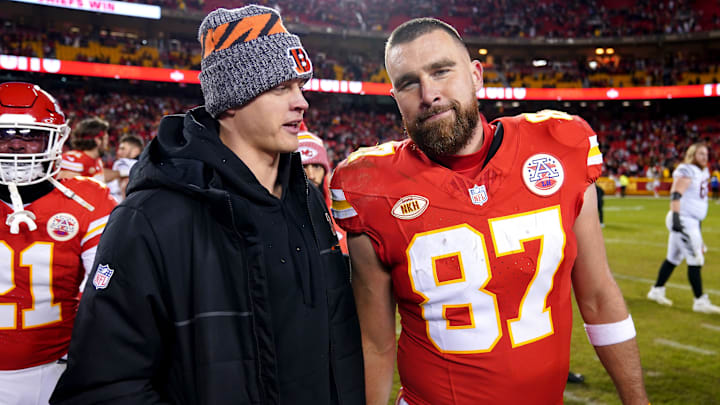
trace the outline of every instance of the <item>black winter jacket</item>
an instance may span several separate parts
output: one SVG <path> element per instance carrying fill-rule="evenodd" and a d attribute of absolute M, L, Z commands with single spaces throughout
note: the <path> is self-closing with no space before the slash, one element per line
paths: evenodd
<path fill-rule="evenodd" d="M 291 361 L 306 362 L 308 371 L 296 398 L 279 397 L 277 359 L 270 319 L 270 300 L 263 251 L 257 232 L 258 223 L 249 209 L 264 198 L 255 191 L 259 185 L 250 171 L 229 170 L 228 160 L 237 158 L 218 138 L 216 123 L 201 106 L 183 115 L 164 117 L 157 138 L 151 142 L 132 171 L 127 200 L 113 211 L 98 247 L 95 265 L 82 298 L 70 346 L 68 367 L 52 397 L 51 404 L 157 404 L 315 404 L 319 403 L 364 404 L 364 386 L 359 328 L 347 268 L 330 225 L 322 195 L 308 188 L 298 154 L 291 154 L 291 184 L 305 196 L 316 239 L 315 254 L 321 258 L 309 277 L 319 302 L 307 309 L 327 311 L 326 321 L 306 325 L 315 332 L 324 354 L 317 359 L 299 351 Z M 102 264 L 113 270 L 107 285 L 93 278 Z M 336 388 L 331 400 L 326 397 L 333 381 Z"/>

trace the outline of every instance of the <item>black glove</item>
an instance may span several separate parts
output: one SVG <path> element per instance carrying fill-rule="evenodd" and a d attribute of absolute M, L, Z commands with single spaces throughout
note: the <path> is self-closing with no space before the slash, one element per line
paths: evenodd
<path fill-rule="evenodd" d="M 682 224 L 680 220 L 679 213 L 677 212 L 672 212 L 672 231 L 679 232 L 683 232 L 683 228 Z"/>

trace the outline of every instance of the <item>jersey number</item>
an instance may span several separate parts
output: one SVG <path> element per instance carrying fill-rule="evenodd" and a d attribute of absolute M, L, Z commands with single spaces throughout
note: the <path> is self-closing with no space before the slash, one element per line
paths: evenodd
<path fill-rule="evenodd" d="M 407 250 L 410 280 L 414 291 L 425 299 L 421 304 L 429 338 L 439 351 L 453 353 L 477 353 L 491 351 L 503 335 L 496 296 L 485 288 L 492 278 L 485 238 L 480 232 L 466 224 L 456 226 L 417 234 L 410 243 Z M 560 208 L 556 207 L 488 220 L 496 257 L 525 252 L 524 242 L 540 239 L 540 247 L 533 278 L 529 283 L 519 304 L 518 318 L 507 320 L 512 346 L 516 347 L 536 341 L 553 334 L 552 312 L 545 302 L 553 286 L 553 279 L 562 261 L 566 237 L 562 226 Z M 441 280 L 438 275 L 437 268 L 441 260 L 453 259 L 459 271 L 453 279 Z M 466 322 L 456 323 L 449 314 L 458 314 Z"/>
<path fill-rule="evenodd" d="M 54 298 L 52 280 L 53 244 L 49 242 L 35 242 L 19 253 L 20 262 L 18 266 L 29 267 L 29 293 L 32 299 L 32 307 L 22 310 L 21 329 L 37 327 L 61 321 L 61 304 L 52 304 Z M 3 269 L 0 273 L 0 296 L 5 295 L 17 287 L 15 280 L 16 267 L 14 261 L 15 251 L 5 242 L 0 240 L 0 263 Z M 16 329 L 18 321 L 16 317 L 17 311 L 17 303 L 0 303 L 0 329 Z"/>

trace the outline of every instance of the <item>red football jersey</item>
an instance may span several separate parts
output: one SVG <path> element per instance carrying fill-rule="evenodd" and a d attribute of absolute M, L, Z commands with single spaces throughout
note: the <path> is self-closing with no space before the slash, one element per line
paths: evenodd
<path fill-rule="evenodd" d="M 79 299 L 79 287 L 86 275 L 81 255 L 96 247 L 109 215 L 116 203 L 105 186 L 90 178 L 79 177 L 71 179 L 65 179 L 61 182 L 94 207 L 94 211 L 89 211 L 56 189 L 25 207 L 36 216 L 37 230 L 29 231 L 26 225 L 20 224 L 20 234 L 10 234 L 8 225 L 0 224 L 0 370 L 15 370 L 44 364 L 58 359 L 67 352 Z M 0 218 L 5 218 L 14 211 L 8 204 L 0 203 Z"/>
<path fill-rule="evenodd" d="M 499 119 L 490 125 L 496 138 L 503 133 L 501 146 L 475 179 L 463 176 L 428 159 L 412 141 L 392 142 L 356 151 L 336 169 L 331 184 L 334 218 L 350 233 L 365 233 L 372 239 L 377 255 L 392 274 L 393 288 L 401 318 L 402 329 L 398 350 L 398 366 L 406 400 L 409 404 L 562 403 L 569 365 L 569 353 L 572 323 L 571 272 L 576 254 L 576 242 L 572 229 L 581 208 L 585 190 L 601 173 L 602 158 L 594 132 L 583 119 L 553 110 Z"/>
<path fill-rule="evenodd" d="M 80 176 L 92 177 L 100 181 L 105 181 L 102 161 L 100 158 L 94 159 L 82 151 L 72 150 L 62 154 L 61 169 L 75 172 Z"/>

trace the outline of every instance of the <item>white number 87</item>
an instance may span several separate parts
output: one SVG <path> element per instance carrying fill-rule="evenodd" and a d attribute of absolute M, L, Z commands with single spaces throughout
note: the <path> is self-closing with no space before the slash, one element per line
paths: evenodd
<path fill-rule="evenodd" d="M 413 290 L 423 297 L 422 314 L 427 323 L 428 337 L 439 351 L 450 353 L 478 353 L 491 351 L 503 335 L 496 296 L 485 288 L 492 277 L 484 236 L 468 224 L 462 225 L 421 233 L 414 236 L 407 249 L 410 279 Z M 524 252 L 524 242 L 540 239 L 540 247 L 535 272 L 519 304 L 518 317 L 507 321 L 512 347 L 518 347 L 554 334 L 551 309 L 547 307 L 546 300 L 553 286 L 553 279 L 563 258 L 566 238 L 562 225 L 560 206 L 548 208 L 489 220 L 491 235 L 497 257 Z M 439 280 L 436 265 L 438 260 L 455 256 L 460 269 L 461 277 L 445 281 Z M 470 321 L 468 325 L 453 325 L 446 313 L 457 309 L 467 312 Z"/>

